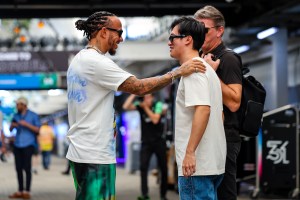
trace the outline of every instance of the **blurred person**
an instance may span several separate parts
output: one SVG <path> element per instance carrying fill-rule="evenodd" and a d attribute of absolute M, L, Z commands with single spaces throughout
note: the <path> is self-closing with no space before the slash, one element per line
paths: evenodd
<path fill-rule="evenodd" d="M 171 23 L 171 33 L 169 38 L 170 56 L 183 63 L 187 60 L 194 59 L 201 60 L 207 67 L 206 73 L 194 73 L 189 76 L 181 78 L 178 87 L 176 99 L 175 136 L 175 146 L 176 160 L 178 168 L 178 182 L 180 199 L 183 200 L 203 200 L 217 200 L 217 188 L 221 182 L 225 171 L 226 147 L 226 142 L 222 116 L 222 93 L 219 79 L 214 69 L 207 64 L 203 59 L 199 57 L 199 51 L 205 39 L 206 30 L 204 24 L 199 22 L 191 17 L 180 17 Z"/>
<path fill-rule="evenodd" d="M 18 198 L 29 199 L 31 198 L 30 191 L 32 175 L 31 173 L 32 157 L 34 151 L 34 147 L 36 140 L 36 138 L 39 133 L 40 124 L 40 120 L 38 115 L 27 108 L 28 100 L 24 97 L 19 97 L 16 102 L 17 109 L 17 113 L 13 116 L 10 128 L 10 132 L 11 131 L 16 128 L 16 134 L 14 143 L 14 147 L 15 165 L 17 174 L 18 186 L 18 191 L 9 196 L 9 198 Z M 26 184 L 25 189 L 23 183 L 23 169 L 26 174 Z"/>
<path fill-rule="evenodd" d="M 38 138 L 39 148 L 41 152 L 42 156 L 42 160 L 43 168 L 46 170 L 48 170 L 51 163 L 51 153 L 53 149 L 53 145 L 55 137 L 54 131 L 52 127 L 48 125 L 48 122 L 44 122 L 40 128 L 40 132 Z"/>
<path fill-rule="evenodd" d="M 5 136 L 3 130 L 3 114 L 1 110 L 0 112 L 0 132 L 1 146 L 0 159 L 2 162 L 6 162 L 5 152 L 6 152 Z M 0 104 L 1 106 L 1 102 L 0 100 Z"/>
<path fill-rule="evenodd" d="M 148 94 L 144 96 L 142 101 L 138 101 L 134 102 L 135 95 L 131 94 L 126 100 L 123 105 L 123 110 L 136 110 L 140 113 L 141 125 L 141 143 L 142 141 L 140 156 L 141 185 L 142 196 L 138 197 L 138 200 L 146 200 L 150 199 L 148 192 L 148 170 L 150 162 L 151 157 L 154 153 L 156 155 L 158 163 L 161 173 L 160 190 L 160 194 L 161 200 L 166 200 L 167 186 L 168 186 L 167 179 L 167 167 L 166 146 L 166 142 L 163 133 L 162 115 L 163 111 L 163 103 L 159 101 L 155 102 L 153 94 Z"/>
<path fill-rule="evenodd" d="M 39 156 L 40 152 L 39 147 L 39 143 L 37 137 L 35 138 L 35 142 L 33 146 L 34 146 L 34 149 L 32 157 L 32 171 L 31 169 L 32 173 L 33 173 L 37 175 L 38 174 L 39 162 Z"/>
<path fill-rule="evenodd" d="M 104 55 L 108 52 L 111 56 L 115 54 L 118 47 L 119 43 L 123 41 L 122 34 L 122 25 L 120 19 L 114 14 L 105 11 L 101 11 L 93 14 L 85 20 L 78 20 L 75 24 L 77 29 L 83 31 L 88 40 L 88 44 L 86 48 L 77 53 L 70 64 L 67 74 L 68 100 L 68 114 L 70 127 L 67 136 L 70 142 L 67 155 L 66 157 L 70 160 L 71 167 L 76 189 L 76 199 L 115 199 L 116 152 L 115 146 L 114 115 L 114 110 L 113 105 L 115 92 L 119 91 L 142 95 L 156 91 L 169 84 L 179 77 L 188 75 L 198 70 L 205 71 L 205 68 L 202 62 L 190 60 L 183 64 L 178 68 L 161 76 L 143 79 L 139 79 L 122 69 L 108 57 Z"/>
<path fill-rule="evenodd" d="M 224 178 L 218 190 L 218 196 L 220 200 L 232 200 L 237 199 L 237 193 L 236 180 L 237 166 L 236 162 L 241 146 L 241 140 L 238 128 L 239 126 L 238 111 L 241 102 L 242 88 L 242 64 L 237 56 L 235 56 L 233 52 L 225 52 L 227 47 L 225 45 L 222 40 L 225 28 L 225 20 L 223 14 L 213 6 L 205 6 L 197 11 L 193 16 L 199 21 L 204 23 L 208 31 L 203 45 L 202 46 L 202 56 L 215 70 L 221 82 L 223 101 L 223 107 L 225 119 L 224 123 L 227 145 L 227 152 L 225 173 Z M 214 58 L 220 58 L 220 59 L 214 61 Z"/>

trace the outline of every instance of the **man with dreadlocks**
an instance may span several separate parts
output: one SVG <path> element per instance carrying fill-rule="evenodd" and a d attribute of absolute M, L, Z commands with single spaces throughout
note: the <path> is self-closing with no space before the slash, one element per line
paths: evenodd
<path fill-rule="evenodd" d="M 115 54 L 119 43 L 123 41 L 122 34 L 122 24 L 117 16 L 109 12 L 101 11 L 93 14 L 86 20 L 79 20 L 75 23 L 78 30 L 83 30 L 89 42 L 86 48 L 82 50 L 75 56 L 70 65 L 67 74 L 68 96 L 68 112 L 70 128 L 67 135 L 70 142 L 67 157 L 70 161 L 76 189 L 76 200 L 115 200 L 115 194 L 116 157 L 115 153 L 114 116 L 113 104 L 115 91 L 121 91 L 139 95 L 144 95 L 158 90 L 174 81 L 177 78 L 190 75 L 194 72 L 204 72 L 205 68 L 201 61 L 190 60 L 183 64 L 178 68 L 161 76 L 143 79 L 138 79 L 134 76 L 118 67 L 112 60 L 105 56 L 108 51 L 111 56 Z"/>

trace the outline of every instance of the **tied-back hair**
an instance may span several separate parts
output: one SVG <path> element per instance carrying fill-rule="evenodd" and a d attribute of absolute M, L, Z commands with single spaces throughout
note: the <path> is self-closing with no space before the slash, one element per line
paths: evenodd
<path fill-rule="evenodd" d="M 110 24 L 111 22 L 111 20 L 107 17 L 112 16 L 116 16 L 115 14 L 105 11 L 99 11 L 89 16 L 87 20 L 77 20 L 75 23 L 76 28 L 79 30 L 83 30 L 84 31 L 83 36 L 87 36 L 85 37 L 89 40 L 93 38 L 94 36 L 95 31 L 97 31 L 101 29 L 101 28 Z"/>
<path fill-rule="evenodd" d="M 180 35 L 191 36 L 193 39 L 193 49 L 199 51 L 203 44 L 205 39 L 205 35 L 206 33 L 204 24 L 191 17 L 181 17 L 179 18 L 174 20 L 171 25 L 170 28 L 171 31 L 175 26 L 179 25 L 178 26 L 178 31 Z"/>

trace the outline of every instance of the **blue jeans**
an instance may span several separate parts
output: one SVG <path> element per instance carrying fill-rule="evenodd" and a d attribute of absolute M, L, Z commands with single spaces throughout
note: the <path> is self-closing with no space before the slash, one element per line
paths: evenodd
<path fill-rule="evenodd" d="M 42 161 L 44 169 L 48 169 L 51 161 L 51 151 L 42 151 Z"/>
<path fill-rule="evenodd" d="M 193 176 L 189 177 L 179 176 L 178 181 L 180 200 L 218 200 L 217 193 L 217 189 L 221 182 L 223 178 L 223 173 L 222 175 L 218 175 L 198 176 Z"/>

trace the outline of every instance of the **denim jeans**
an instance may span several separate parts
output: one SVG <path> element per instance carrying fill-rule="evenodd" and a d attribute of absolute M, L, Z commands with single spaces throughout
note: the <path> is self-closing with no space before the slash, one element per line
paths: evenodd
<path fill-rule="evenodd" d="M 198 176 L 193 176 L 189 177 L 179 176 L 178 181 L 180 200 L 217 200 L 217 189 L 221 182 L 223 178 L 223 173 L 222 175 L 218 175 Z"/>
<path fill-rule="evenodd" d="M 42 161 L 44 169 L 48 169 L 51 161 L 51 151 L 42 151 Z"/>

